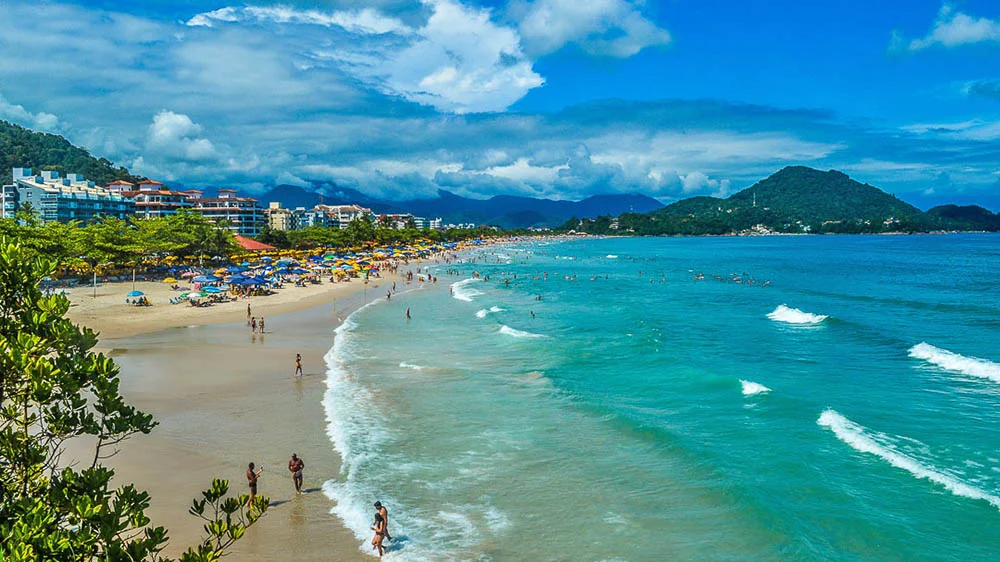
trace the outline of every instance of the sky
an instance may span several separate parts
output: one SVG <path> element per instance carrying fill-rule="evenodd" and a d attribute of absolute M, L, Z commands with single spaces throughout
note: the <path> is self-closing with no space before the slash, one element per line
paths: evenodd
<path fill-rule="evenodd" d="M 430 0 L 207 2 L 190 0 L 76 1 L 0 0 L 0 118 L 37 130 L 55 133 L 136 173 L 183 187 L 231 186 L 255 194 L 277 184 L 324 182 L 391 199 L 433 197 L 440 189 L 476 199 L 502 194 L 577 200 L 598 193 L 640 193 L 668 202 L 693 195 L 728 196 L 789 164 L 840 170 L 923 208 L 950 201 L 1000 210 L 1000 3 L 995 0 L 770 1 L 686 0 Z"/>

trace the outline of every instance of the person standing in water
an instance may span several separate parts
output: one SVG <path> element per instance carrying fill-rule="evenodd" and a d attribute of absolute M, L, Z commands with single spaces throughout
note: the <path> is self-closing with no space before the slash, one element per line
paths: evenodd
<path fill-rule="evenodd" d="M 264 317 L 260 317 L 259 324 L 259 333 L 263 334 L 264 332 Z"/>
<path fill-rule="evenodd" d="M 383 534 L 385 540 L 392 541 L 392 538 L 389 533 L 388 528 L 388 518 L 387 509 L 382 505 L 380 501 L 376 501 L 374 504 L 376 511 L 376 515 L 381 517 L 384 523 Z"/>
<path fill-rule="evenodd" d="M 406 313 L 406 319 L 408 320 L 412 319 L 411 318 L 410 308 L 407 308 Z"/>
<path fill-rule="evenodd" d="M 302 376 L 302 370 L 301 355 L 297 353 L 295 361 L 295 376 Z"/>

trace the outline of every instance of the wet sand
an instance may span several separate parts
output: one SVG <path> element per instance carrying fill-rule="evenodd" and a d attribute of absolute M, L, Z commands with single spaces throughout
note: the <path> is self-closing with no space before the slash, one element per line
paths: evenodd
<path fill-rule="evenodd" d="M 270 497 L 272 508 L 232 549 L 232 560 L 366 560 L 358 540 L 329 512 L 333 503 L 320 490 L 326 480 L 339 478 L 340 461 L 325 432 L 325 413 L 322 404 L 327 369 L 323 357 L 332 345 L 334 328 L 363 302 L 363 290 L 351 295 L 297 312 L 267 317 L 267 334 L 251 336 L 244 320 L 234 323 L 177 328 L 120 339 L 102 339 L 101 343 L 121 366 L 122 393 L 128 402 L 153 415 L 160 425 L 148 436 L 137 436 L 124 443 L 119 454 L 105 462 L 116 469 L 118 483 L 133 482 L 153 496 L 148 514 L 156 525 L 167 526 L 171 540 L 165 554 L 172 557 L 200 540 L 203 532 L 200 520 L 186 513 L 193 499 L 216 478 L 226 478 L 235 493 L 246 493 L 245 471 L 250 460 L 266 469 L 260 478 L 259 493 Z M 305 461 L 303 495 L 296 496 L 286 462 L 294 451 Z M 381 298 L 393 280 L 372 281 L 367 290 L 368 300 Z M 294 354 L 302 353 L 304 376 L 294 377 Z"/>

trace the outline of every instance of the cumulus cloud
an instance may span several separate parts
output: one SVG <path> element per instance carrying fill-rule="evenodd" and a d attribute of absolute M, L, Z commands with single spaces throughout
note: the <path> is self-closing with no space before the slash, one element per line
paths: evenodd
<path fill-rule="evenodd" d="M 189 27 L 213 27 L 251 23 L 284 26 L 335 28 L 343 37 L 324 35 L 310 36 L 312 47 L 302 46 L 302 60 L 296 64 L 300 71 L 327 69 L 345 73 L 384 93 L 441 110 L 457 113 L 502 111 L 544 82 L 522 50 L 520 38 L 516 30 L 494 22 L 489 9 L 464 5 L 456 0 L 425 0 L 430 15 L 421 25 L 411 26 L 374 10 L 324 12 L 283 7 L 229 7 L 197 15 L 186 21 Z"/>
<path fill-rule="evenodd" d="M 974 17 L 958 11 L 949 3 L 944 3 L 939 11 L 930 31 L 923 38 L 917 38 L 907 42 L 899 31 L 894 31 L 890 43 L 890 49 L 896 50 L 905 49 L 912 51 L 919 51 L 933 46 L 952 47 L 985 42 L 1000 43 L 1000 21 L 982 17 Z"/>
<path fill-rule="evenodd" d="M 200 125 L 196 124 L 186 115 L 164 110 L 156 114 L 148 128 L 146 147 L 146 152 L 152 152 L 163 158 L 178 160 L 201 161 L 216 159 L 218 155 L 212 142 L 205 138 L 199 136 L 202 129 Z"/>
<path fill-rule="evenodd" d="M 21 105 L 14 104 L 10 102 L 0 93 L 0 118 L 23 126 L 29 128 L 45 132 L 58 132 L 60 128 L 59 120 L 57 116 L 50 113 L 42 112 L 32 113 L 26 109 Z"/>
<path fill-rule="evenodd" d="M 509 10 L 511 17 L 515 20 L 529 54 L 536 56 L 556 52 L 568 44 L 575 44 L 584 51 L 593 54 L 624 58 L 629 57 L 648 47 L 666 45 L 672 40 L 670 34 L 642 14 L 638 4 L 624 0 L 536 0 L 513 4 Z"/>

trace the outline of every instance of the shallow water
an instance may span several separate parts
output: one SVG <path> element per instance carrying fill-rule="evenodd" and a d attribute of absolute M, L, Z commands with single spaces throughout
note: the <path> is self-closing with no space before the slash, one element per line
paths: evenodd
<path fill-rule="evenodd" d="M 328 356 L 327 433 L 345 461 L 343 475 L 325 486 L 338 516 L 364 541 L 370 537 L 370 503 L 378 498 L 390 508 L 391 560 L 990 560 L 1000 553 L 1000 346 L 1000 309 L 993 284 L 1000 278 L 1000 236 L 963 236 L 616 239 L 529 243 L 474 252 L 475 264 L 431 266 L 440 280 L 359 310 L 342 326 Z M 470 280 L 474 270 L 490 280 Z"/>

